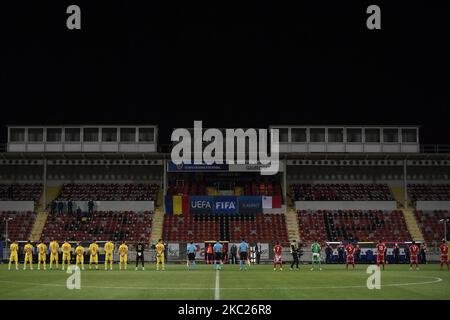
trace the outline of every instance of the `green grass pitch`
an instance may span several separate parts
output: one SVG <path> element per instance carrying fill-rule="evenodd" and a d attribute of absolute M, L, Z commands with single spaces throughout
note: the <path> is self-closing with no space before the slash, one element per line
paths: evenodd
<path fill-rule="evenodd" d="M 128 271 L 118 271 L 118 265 L 114 265 L 114 271 L 94 270 L 81 271 L 81 290 L 70 290 L 65 286 L 69 274 L 60 270 L 46 271 L 28 271 L 9 271 L 4 263 L 0 268 L 0 299 L 154 299 L 164 300 L 221 299 L 350 299 L 445 299 L 450 300 L 450 271 L 440 271 L 438 264 L 422 265 L 420 271 L 409 271 L 409 266 L 401 265 L 386 265 L 386 271 L 381 272 L 381 289 L 369 290 L 366 286 L 368 275 L 366 271 L 367 265 L 358 265 L 356 271 L 345 272 L 345 265 L 324 265 L 322 271 L 311 271 L 309 265 L 303 265 L 300 270 L 290 271 L 288 265 L 281 271 L 274 272 L 271 265 L 262 265 L 252 266 L 248 272 L 239 271 L 237 265 L 225 265 L 217 277 L 211 265 L 198 265 L 195 271 L 188 271 L 186 265 L 168 264 L 164 272 L 157 272 L 154 265 L 147 264 L 145 271 L 135 271 L 133 265 L 129 265 Z"/>

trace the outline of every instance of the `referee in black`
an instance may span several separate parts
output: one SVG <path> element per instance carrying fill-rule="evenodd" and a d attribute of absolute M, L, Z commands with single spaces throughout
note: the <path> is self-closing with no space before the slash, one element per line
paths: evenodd
<path fill-rule="evenodd" d="M 296 268 L 299 269 L 299 256 L 298 258 L 299 250 L 299 246 L 296 240 L 294 240 L 291 242 L 290 249 L 293 260 L 291 264 L 290 270 L 293 270 L 294 265 L 296 265 Z"/>
<path fill-rule="evenodd" d="M 136 266 L 135 270 L 139 269 L 138 268 L 139 261 L 141 262 L 142 266 L 142 270 L 146 270 L 144 268 L 144 256 L 145 244 L 144 246 L 142 239 L 136 246 Z"/>

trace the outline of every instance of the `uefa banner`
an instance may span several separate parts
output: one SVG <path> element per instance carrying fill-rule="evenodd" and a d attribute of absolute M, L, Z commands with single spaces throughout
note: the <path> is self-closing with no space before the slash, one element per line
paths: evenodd
<path fill-rule="evenodd" d="M 213 213 L 216 214 L 227 214 L 231 215 L 239 213 L 238 212 L 238 208 L 237 197 L 235 196 L 216 196 L 212 199 L 214 199 Z"/>
<path fill-rule="evenodd" d="M 189 205 L 190 213 L 195 214 L 210 214 L 212 213 L 213 203 L 213 197 L 209 196 L 190 196 L 189 199 Z"/>
<path fill-rule="evenodd" d="M 239 210 L 239 214 L 252 214 L 261 213 L 262 211 L 262 197 L 260 196 L 241 196 L 238 198 Z"/>

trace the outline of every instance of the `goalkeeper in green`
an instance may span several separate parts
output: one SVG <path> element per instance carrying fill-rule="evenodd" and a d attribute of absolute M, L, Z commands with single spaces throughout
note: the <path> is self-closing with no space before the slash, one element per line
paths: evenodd
<path fill-rule="evenodd" d="M 321 265 L 321 256 L 320 258 L 321 247 L 317 241 L 313 241 L 315 242 L 311 245 L 312 259 L 312 266 L 311 271 L 315 270 L 314 269 L 315 264 L 319 264 L 318 265 L 320 271 L 322 270 Z"/>

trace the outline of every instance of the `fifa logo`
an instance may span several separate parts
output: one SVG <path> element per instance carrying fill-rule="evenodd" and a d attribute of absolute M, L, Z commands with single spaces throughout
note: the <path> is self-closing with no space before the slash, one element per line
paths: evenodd
<path fill-rule="evenodd" d="M 66 288 L 70 290 L 77 289 L 77 290 L 81 289 L 81 275 L 80 268 L 77 266 L 72 266 L 72 265 L 67 268 L 67 274 L 70 274 L 66 282 Z"/>
<path fill-rule="evenodd" d="M 194 121 L 193 135 L 188 129 L 182 128 L 175 129 L 172 133 L 171 137 L 171 141 L 175 143 L 171 152 L 171 159 L 174 164 L 178 166 L 183 164 L 208 165 L 220 165 L 224 164 L 231 165 L 257 165 L 262 175 L 275 175 L 279 170 L 279 129 L 270 129 L 270 137 L 267 129 L 230 129 L 221 130 L 213 128 L 209 128 L 203 132 L 202 121 Z"/>
<path fill-rule="evenodd" d="M 377 289 L 381 289 L 381 272 L 378 266 L 374 265 L 371 265 L 367 268 L 366 273 L 371 275 L 367 278 L 366 286 L 367 285 L 368 290 Z"/>

